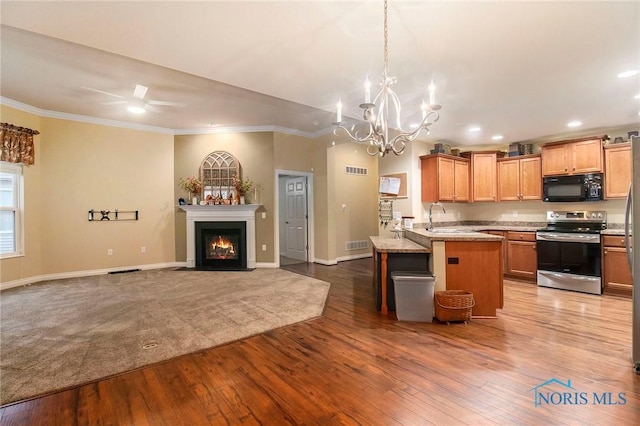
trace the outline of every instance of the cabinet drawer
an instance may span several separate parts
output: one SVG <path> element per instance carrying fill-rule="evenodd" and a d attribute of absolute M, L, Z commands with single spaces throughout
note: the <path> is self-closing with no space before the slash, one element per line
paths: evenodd
<path fill-rule="evenodd" d="M 535 232 L 526 232 L 508 231 L 507 236 L 508 240 L 517 241 L 529 241 L 534 242 L 536 241 L 536 237 Z"/>
<path fill-rule="evenodd" d="M 619 236 L 603 235 L 603 246 L 610 247 L 625 247 L 625 237 L 623 236 Z"/>

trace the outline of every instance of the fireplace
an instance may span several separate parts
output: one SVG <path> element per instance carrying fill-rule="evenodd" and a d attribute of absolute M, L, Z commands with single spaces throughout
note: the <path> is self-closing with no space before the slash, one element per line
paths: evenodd
<path fill-rule="evenodd" d="M 187 205 L 182 205 L 178 207 L 186 213 L 186 268 L 192 268 L 201 267 L 197 265 L 196 251 L 206 253 L 199 236 L 196 233 L 196 225 L 203 223 L 243 223 L 245 231 L 243 255 L 245 259 L 244 269 L 252 269 L 256 268 L 256 245 L 255 212 L 261 206 L 256 204 L 243 205 L 207 205 L 203 206 Z M 209 270 L 211 268 L 202 267 Z M 215 225 L 206 225 L 210 227 Z M 228 269 L 234 269 L 232 266 Z"/>
<path fill-rule="evenodd" d="M 211 270 L 242 270 L 247 269 L 246 230 L 246 222 L 240 221 L 222 221 L 206 222 L 195 222 L 195 238 L 196 248 L 195 265 L 196 269 Z"/>

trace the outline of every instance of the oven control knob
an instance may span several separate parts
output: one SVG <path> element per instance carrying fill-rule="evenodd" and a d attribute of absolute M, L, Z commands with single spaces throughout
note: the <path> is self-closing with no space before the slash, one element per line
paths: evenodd
<path fill-rule="evenodd" d="M 598 218 L 602 218 L 603 216 L 603 214 L 602 213 L 598 213 Z"/>
<path fill-rule="evenodd" d="M 556 218 L 559 218 L 561 216 L 557 213 L 556 212 L 553 216 Z"/>

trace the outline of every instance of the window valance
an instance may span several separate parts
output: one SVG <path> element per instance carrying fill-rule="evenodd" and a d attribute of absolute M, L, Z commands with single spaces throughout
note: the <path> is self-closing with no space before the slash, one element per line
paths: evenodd
<path fill-rule="evenodd" d="M 6 123 L 0 123 L 0 139 L 1 143 L 0 160 L 12 163 L 22 163 L 26 165 L 33 165 L 35 156 L 33 136 L 39 134 L 38 131 L 16 126 Z"/>

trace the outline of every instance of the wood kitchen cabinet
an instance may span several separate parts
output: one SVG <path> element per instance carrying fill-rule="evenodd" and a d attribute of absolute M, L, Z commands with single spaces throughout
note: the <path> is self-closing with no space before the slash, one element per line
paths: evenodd
<path fill-rule="evenodd" d="M 471 200 L 475 202 L 484 201 L 497 202 L 497 170 L 496 166 L 498 156 L 502 157 L 504 153 L 497 151 L 477 151 L 475 152 L 467 152 L 460 154 L 464 157 L 470 159 L 471 177 Z"/>
<path fill-rule="evenodd" d="M 541 155 L 538 154 L 519 157 L 510 157 L 497 160 L 498 194 L 498 201 L 542 200 L 542 194 Z"/>
<path fill-rule="evenodd" d="M 627 196 L 632 175 L 631 162 L 631 143 L 619 144 L 609 145 L 604 147 L 605 177 L 604 182 L 605 182 L 604 195 L 605 199 L 618 198 L 624 198 Z"/>
<path fill-rule="evenodd" d="M 507 273 L 507 243 L 506 245 L 507 239 L 507 231 L 497 230 L 488 230 L 486 231 L 481 231 L 483 232 L 491 235 L 495 235 L 503 237 L 502 244 L 503 269 L 503 273 Z"/>
<path fill-rule="evenodd" d="M 600 137 L 591 137 L 569 141 L 557 142 L 542 146 L 542 176 L 566 175 L 602 172 L 603 155 L 602 142 Z"/>
<path fill-rule="evenodd" d="M 469 201 L 469 188 L 470 162 L 468 159 L 442 154 L 435 154 L 420 157 L 421 163 L 421 186 L 422 202 L 437 202 L 441 201 L 450 202 L 465 202 Z"/>
<path fill-rule="evenodd" d="M 525 232 L 507 231 L 507 267 L 506 274 L 512 276 L 532 280 L 536 280 L 537 276 L 537 263 L 536 236 L 535 232 Z"/>
<path fill-rule="evenodd" d="M 475 304 L 472 310 L 472 316 L 496 316 L 496 310 L 502 308 L 504 303 L 502 267 L 502 241 L 445 241 L 446 275 L 446 290 L 464 290 L 473 293 Z"/>
<path fill-rule="evenodd" d="M 617 236 L 603 235 L 602 261 L 603 293 L 621 295 L 631 297 L 632 294 L 633 282 L 631 271 L 628 262 L 624 236 Z"/>

